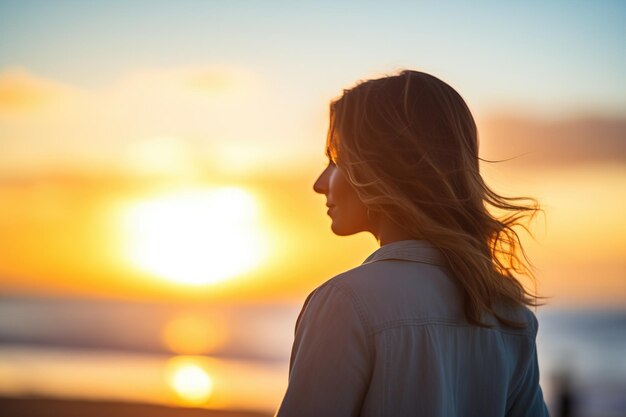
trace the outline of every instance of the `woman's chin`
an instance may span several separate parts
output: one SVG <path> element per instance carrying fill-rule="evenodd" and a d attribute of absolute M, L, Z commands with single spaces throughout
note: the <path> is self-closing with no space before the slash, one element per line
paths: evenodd
<path fill-rule="evenodd" d="M 347 236 L 355 234 L 361 231 L 362 230 L 355 230 L 354 228 L 348 227 L 347 227 L 339 222 L 333 220 L 332 224 L 331 225 L 331 229 L 334 234 L 338 236 Z"/>

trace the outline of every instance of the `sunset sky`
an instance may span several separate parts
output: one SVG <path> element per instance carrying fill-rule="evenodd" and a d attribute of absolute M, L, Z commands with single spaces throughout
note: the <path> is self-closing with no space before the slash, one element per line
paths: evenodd
<path fill-rule="evenodd" d="M 536 265 L 539 291 L 558 305 L 623 305 L 626 301 L 626 45 L 626 3 L 620 1 L 576 2 L 447 2 L 443 5 L 414 1 L 369 2 L 131 1 L 0 1 L 0 284 L 3 293 L 144 299 L 204 299 L 228 301 L 297 302 L 324 280 L 363 261 L 377 247 L 372 236 L 334 237 L 330 230 L 323 197 L 313 194 L 312 183 L 325 164 L 323 151 L 329 101 L 357 81 L 408 68 L 430 72 L 457 88 L 473 110 L 479 126 L 482 157 L 492 160 L 514 159 L 483 167 L 487 182 L 503 194 L 536 196 L 546 209 L 533 228 L 537 240 L 526 239 Z"/>

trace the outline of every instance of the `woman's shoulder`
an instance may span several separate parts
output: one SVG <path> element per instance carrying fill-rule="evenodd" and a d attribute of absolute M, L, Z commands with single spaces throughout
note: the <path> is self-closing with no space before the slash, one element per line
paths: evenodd
<path fill-rule="evenodd" d="M 337 275 L 326 282 L 322 286 L 333 286 L 355 294 L 356 296 L 380 298 L 409 296 L 415 300 L 415 297 L 433 298 L 439 296 L 448 296 L 458 291 L 440 251 L 428 242 L 417 240 L 408 240 L 391 243 L 381 247 L 370 255 L 361 265 Z"/>
<path fill-rule="evenodd" d="M 328 279 L 309 294 L 303 309 L 308 307 L 313 310 L 334 308 L 347 309 L 354 311 L 369 330 L 375 331 L 400 323 L 457 326 L 465 326 L 469 325 L 465 316 L 463 293 L 461 287 L 452 277 L 446 267 L 432 264 L 394 260 L 386 260 L 379 262 L 365 263 Z M 525 328 L 517 329 L 504 326 L 492 317 L 486 317 L 487 323 L 494 325 L 493 330 L 511 334 L 525 335 L 534 338 L 537 333 L 538 324 L 534 313 L 525 306 L 500 307 L 497 313 L 508 319 L 526 324 Z"/>
<path fill-rule="evenodd" d="M 328 299 L 351 304 L 374 330 L 386 324 L 400 320 L 415 319 L 425 320 L 438 319 L 447 322 L 463 320 L 462 293 L 459 287 L 451 278 L 443 267 L 437 265 L 397 260 L 387 260 L 378 262 L 366 263 L 337 275 L 323 283 L 310 294 L 306 304 L 313 300 L 321 301 Z"/>
<path fill-rule="evenodd" d="M 377 262 L 365 263 L 336 275 L 320 285 L 318 289 L 327 288 L 333 290 L 347 292 L 356 297 L 380 297 L 384 295 L 393 296 L 397 293 L 403 293 L 417 290 L 421 292 L 433 290 L 437 287 L 445 287 L 452 282 L 445 269 L 440 266 L 396 260 L 386 260 Z M 438 291 L 450 290 L 452 288 L 439 288 Z"/>

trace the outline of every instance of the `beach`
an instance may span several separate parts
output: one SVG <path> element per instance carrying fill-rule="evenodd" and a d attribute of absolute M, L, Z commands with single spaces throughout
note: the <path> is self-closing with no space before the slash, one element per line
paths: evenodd
<path fill-rule="evenodd" d="M 265 417 L 272 415 L 257 412 L 228 410 L 215 410 L 196 408 L 171 407 L 149 404 L 97 401 L 92 401 L 39 398 L 20 398 L 0 397 L 0 408 L 3 416 L 18 417 L 80 417 L 84 416 L 97 417 L 135 417 L 139 416 L 162 417 Z"/>

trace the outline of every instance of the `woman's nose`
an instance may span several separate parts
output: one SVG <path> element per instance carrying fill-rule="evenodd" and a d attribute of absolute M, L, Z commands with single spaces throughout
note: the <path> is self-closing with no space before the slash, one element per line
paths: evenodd
<path fill-rule="evenodd" d="M 325 194 L 327 193 L 328 187 L 327 169 L 325 169 L 319 176 L 313 185 L 313 188 L 316 193 Z"/>

